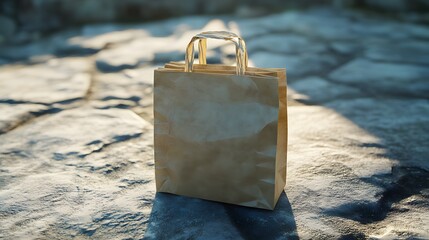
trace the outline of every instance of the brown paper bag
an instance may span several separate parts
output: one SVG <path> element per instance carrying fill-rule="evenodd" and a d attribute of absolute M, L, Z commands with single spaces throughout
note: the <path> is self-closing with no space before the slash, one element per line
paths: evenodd
<path fill-rule="evenodd" d="M 233 33 L 225 32 L 205 32 L 195 36 L 188 46 L 184 63 L 170 63 L 155 71 L 154 86 L 154 118 L 155 132 L 154 136 L 156 185 L 157 191 L 258 208 L 273 209 L 285 185 L 286 173 L 287 130 L 286 77 L 285 69 L 252 68 L 247 66 L 247 55 L 244 41 Z M 206 43 L 207 37 L 232 41 L 236 46 L 237 66 L 207 65 L 205 61 Z M 194 44 L 199 39 L 199 64 L 193 64 Z"/>

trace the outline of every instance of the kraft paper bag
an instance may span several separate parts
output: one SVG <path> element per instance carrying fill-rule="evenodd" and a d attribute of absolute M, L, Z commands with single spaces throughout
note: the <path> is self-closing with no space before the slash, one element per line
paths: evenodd
<path fill-rule="evenodd" d="M 251 207 L 273 210 L 277 201 L 285 186 L 286 178 L 287 144 L 287 135 L 286 70 L 273 68 L 255 68 L 247 67 L 247 55 L 244 41 L 235 34 L 227 32 L 205 32 L 194 36 L 188 46 L 185 57 L 185 63 L 169 63 L 154 72 L 154 126 L 155 170 L 157 191 Z M 221 39 L 233 42 L 236 46 L 237 66 L 215 65 L 207 65 L 205 57 L 207 38 Z M 199 64 L 194 64 L 194 43 L 199 40 Z"/>

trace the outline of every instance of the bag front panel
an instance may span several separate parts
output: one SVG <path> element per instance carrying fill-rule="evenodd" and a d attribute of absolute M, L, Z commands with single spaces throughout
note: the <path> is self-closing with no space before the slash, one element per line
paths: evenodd
<path fill-rule="evenodd" d="M 279 86 L 278 79 L 274 77 L 260 77 L 159 71 L 155 71 L 154 97 L 155 137 L 155 159 L 157 191 L 166 192 L 247 206 L 272 209 L 275 203 L 276 161 L 279 108 Z"/>

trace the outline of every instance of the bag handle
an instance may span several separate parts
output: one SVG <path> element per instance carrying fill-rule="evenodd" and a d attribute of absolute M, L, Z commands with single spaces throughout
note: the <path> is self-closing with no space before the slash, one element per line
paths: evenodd
<path fill-rule="evenodd" d="M 219 39 L 233 42 L 236 46 L 236 59 L 237 63 L 236 72 L 237 75 L 244 75 L 248 64 L 247 52 L 244 40 L 234 33 L 229 32 L 225 31 L 210 31 L 204 32 L 198 34 L 193 37 L 187 47 L 185 57 L 185 72 L 192 72 L 193 68 L 194 54 L 194 42 L 199 39 L 199 64 L 206 64 L 206 59 L 207 39 Z"/>
<path fill-rule="evenodd" d="M 198 53 L 199 64 L 207 64 L 206 59 L 207 43 L 207 39 L 205 38 L 201 38 L 199 41 L 199 55 Z M 222 32 L 222 34 L 227 34 L 231 36 L 232 37 L 238 38 L 244 48 L 245 58 L 245 63 L 246 69 L 248 66 L 248 58 L 244 40 L 240 37 L 234 33 L 225 31 L 219 31 L 217 32 Z M 203 32 L 206 33 L 212 33 L 210 32 Z"/>

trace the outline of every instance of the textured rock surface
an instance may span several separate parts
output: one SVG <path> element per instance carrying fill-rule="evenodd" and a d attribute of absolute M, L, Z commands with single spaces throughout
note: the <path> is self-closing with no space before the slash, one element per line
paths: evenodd
<path fill-rule="evenodd" d="M 371 61 L 364 59 L 356 59 L 331 73 L 329 77 L 338 82 L 346 82 L 358 87 L 365 88 L 366 91 L 378 94 L 398 95 L 422 97 L 427 97 L 429 90 L 426 78 L 429 74 L 429 68 L 426 66 L 416 66 L 408 64 L 388 63 Z"/>
<path fill-rule="evenodd" d="M 293 99 L 298 100 L 305 103 L 319 103 L 334 100 L 339 98 L 344 99 L 351 98 L 355 98 L 363 95 L 359 90 L 359 89 L 347 86 L 343 86 L 338 84 L 332 83 L 326 80 L 319 77 L 310 76 L 309 77 L 292 82 L 289 86 L 293 89 L 290 94 L 292 95 Z"/>
<path fill-rule="evenodd" d="M 90 84 L 90 76 L 88 73 L 88 61 L 79 59 L 72 59 L 70 60 L 52 60 L 42 64 L 38 64 L 30 66 L 20 65 L 12 67 L 2 67 L 0 73 L 0 83 L 2 87 L 0 89 L 0 101 L 4 102 L 53 104 L 53 103 L 73 101 L 85 98 Z"/>
<path fill-rule="evenodd" d="M 111 232 L 115 232 L 115 237 L 138 237 L 143 234 L 150 210 L 148 207 L 154 194 L 153 177 L 152 169 L 153 165 L 151 142 L 151 125 L 130 111 L 117 109 L 101 110 L 86 108 L 77 108 L 34 120 L 33 124 L 27 124 L 7 134 L 0 136 L 2 144 L 0 148 L 1 164 L 1 188 L 0 196 L 1 206 L 1 232 L 4 238 L 44 238 L 53 237 L 70 238 L 81 235 L 104 238 Z M 146 139 L 138 139 L 143 133 Z M 21 175 L 16 179 L 17 171 Z M 122 228 L 117 233 L 115 228 Z"/>
<path fill-rule="evenodd" d="M 9 104 L 0 104 L 0 113 L 1 111 L 0 120 L 0 133 L 4 133 L 25 122 L 25 121 L 29 120 L 39 114 L 41 114 L 49 109 L 48 107 L 43 105 L 37 104 L 15 104 L 17 105 Z"/>
<path fill-rule="evenodd" d="M 187 17 L 152 23 L 128 25 L 111 24 L 89 25 L 77 30 L 58 33 L 40 41 L 21 46 L 4 46 L 0 48 L 0 172 L 0 239 L 72 239 L 174 239 L 429 239 L 429 164 L 427 160 L 429 153 L 429 66 L 426 43 L 429 38 L 429 28 L 366 15 L 360 12 L 340 12 L 328 9 L 316 9 L 306 11 L 287 12 L 258 18 L 238 19 L 232 16 L 211 17 Z M 159 193 L 155 194 L 153 151 L 152 100 L 153 70 L 168 60 L 182 60 L 186 44 L 195 32 L 214 29 L 240 32 L 247 42 L 251 64 L 266 67 L 287 67 L 289 90 L 289 141 L 287 186 L 274 211 L 253 209 Z M 234 48 L 220 41 L 209 41 L 208 61 L 234 63 Z"/>
<path fill-rule="evenodd" d="M 82 157 L 101 150 L 105 146 L 121 141 L 138 137 L 141 133 L 142 120 L 136 115 L 124 110 L 112 109 L 109 111 L 101 110 L 76 108 L 68 111 L 63 111 L 47 118 L 43 121 L 37 121 L 29 125 L 23 126 L 8 134 L 11 140 L 4 142 L 0 148 L 2 152 L 17 154 L 28 156 L 38 156 L 46 159 L 63 160 L 73 156 Z M 115 131 L 105 131 L 105 129 L 115 129 Z M 50 148 L 50 144 L 54 144 L 55 148 Z"/>

